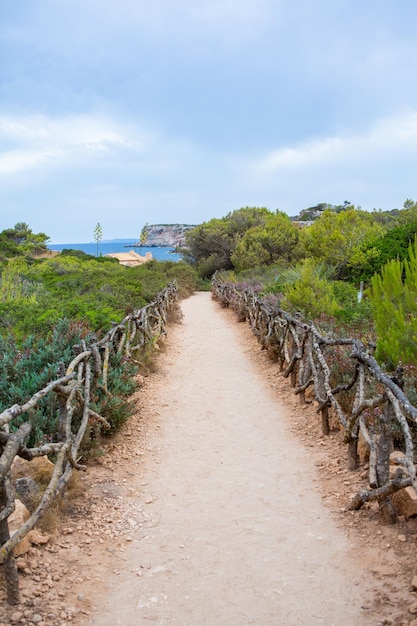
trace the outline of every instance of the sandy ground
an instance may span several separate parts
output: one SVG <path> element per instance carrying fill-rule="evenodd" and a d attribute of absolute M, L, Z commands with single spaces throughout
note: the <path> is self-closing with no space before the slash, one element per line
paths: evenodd
<path fill-rule="evenodd" d="M 22 576 L 22 605 L 12 609 L 0 608 L 0 625 L 17 623 L 62 626 L 139 626 L 151 623 L 182 626 L 301 625 L 417 625 L 411 610 L 417 599 L 410 583 L 417 570 L 415 559 L 417 527 L 412 521 L 389 528 L 380 524 L 377 508 L 367 507 L 358 512 L 347 512 L 344 507 L 358 487 L 366 483 L 363 469 L 353 473 L 345 470 L 345 451 L 338 432 L 322 438 L 314 404 L 300 405 L 276 367 L 261 351 L 247 325 L 237 323 L 233 312 L 221 309 L 207 293 L 198 293 L 182 303 L 183 323 L 172 327 L 155 371 L 136 395 L 137 411 L 114 440 L 107 443 L 104 454 L 80 481 L 82 493 L 59 532 L 45 548 L 35 548 L 26 556 Z"/>
<path fill-rule="evenodd" d="M 160 428 L 151 436 L 153 453 L 140 476 L 132 476 L 133 489 L 144 485 L 149 520 L 144 531 L 134 534 L 125 555 L 126 561 L 117 576 L 109 577 L 101 608 L 97 611 L 97 600 L 92 599 L 95 610 L 91 623 L 101 626 L 117 624 L 132 625 L 153 621 L 159 624 L 197 625 L 286 624 L 336 625 L 370 623 L 362 606 L 366 605 L 361 573 L 354 569 L 345 537 L 338 530 L 314 485 L 317 480 L 315 468 L 286 426 L 285 407 L 279 403 L 252 364 L 236 334 L 234 320 L 223 316 L 208 294 L 198 294 L 183 303 L 184 321 L 176 336 L 176 349 L 167 354 L 164 364 L 165 374 L 157 392 L 161 407 L 159 419 Z"/>

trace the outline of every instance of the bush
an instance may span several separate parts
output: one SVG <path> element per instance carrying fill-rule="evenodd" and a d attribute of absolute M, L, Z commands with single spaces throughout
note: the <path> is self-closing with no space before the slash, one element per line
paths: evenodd
<path fill-rule="evenodd" d="M 88 330 L 84 325 L 72 323 L 64 319 L 57 323 L 49 340 L 37 339 L 32 335 L 27 338 L 19 348 L 12 335 L 0 336 L 0 351 L 3 357 L 0 363 L 0 412 L 16 403 L 23 404 L 33 395 L 57 377 L 60 363 L 64 362 L 69 363 L 73 356 L 73 346 L 89 336 Z M 58 403 L 55 395 L 49 395 L 41 400 L 37 407 L 31 411 L 30 416 L 32 427 L 28 445 L 33 446 L 44 440 L 55 436 L 58 422 Z M 14 421 L 12 428 L 18 427 L 22 422 L 27 420 L 27 414 Z"/>
<path fill-rule="evenodd" d="M 349 280 L 360 280 L 369 281 L 376 272 L 380 272 L 383 266 L 390 260 L 404 260 L 408 258 L 409 247 L 416 237 L 417 229 L 417 220 L 394 227 L 382 236 L 376 239 L 366 242 L 363 247 L 355 252 L 350 261 L 349 265 L 345 271 L 345 277 Z"/>
<path fill-rule="evenodd" d="M 176 279 L 181 295 L 187 295 L 195 289 L 196 272 L 184 263 L 154 261 L 137 268 L 124 267 L 117 263 L 99 260 L 89 256 L 69 254 L 30 263 L 20 259 L 4 266 L 0 288 L 0 319 L 3 330 L 0 336 L 0 412 L 16 403 L 22 404 L 51 381 L 57 378 L 60 363 L 68 364 L 73 358 L 73 346 L 83 339 L 87 341 L 109 330 L 113 321 L 119 322 L 129 310 L 140 309 L 171 281 Z M 113 355 L 108 381 L 111 397 L 98 393 L 94 399 L 97 412 L 107 418 L 113 432 L 131 414 L 132 406 L 129 396 L 135 389 L 135 375 L 137 367 Z M 56 395 L 50 393 L 29 416 L 33 426 L 28 445 L 35 445 L 41 441 L 56 438 L 60 408 Z M 17 419 L 16 426 L 22 423 Z M 27 420 L 27 414 L 21 418 Z"/>
<path fill-rule="evenodd" d="M 284 285 L 284 298 L 282 304 L 282 308 L 287 310 L 300 312 L 306 318 L 313 320 L 321 315 L 334 315 L 340 311 L 340 306 L 337 301 L 333 292 L 332 284 L 326 277 L 327 271 L 323 265 L 316 262 L 312 259 L 305 259 L 300 268 L 300 277 L 292 284 Z"/>
<path fill-rule="evenodd" d="M 366 327 L 372 326 L 372 307 L 369 299 L 365 297 L 358 301 L 358 290 L 352 284 L 341 281 L 332 281 L 332 287 L 334 296 L 339 306 L 339 310 L 335 314 L 336 318 L 345 324 L 355 328 Z"/>
<path fill-rule="evenodd" d="M 18 259 L 3 268 L 0 286 L 0 318 L 4 327 L 8 328 L 20 343 L 30 334 L 46 338 L 61 317 L 86 322 L 94 332 L 107 331 L 112 321 L 118 321 L 129 311 L 143 307 L 146 303 L 154 299 L 157 292 L 165 288 L 170 281 L 177 280 L 180 296 L 186 296 L 193 292 L 196 286 L 196 271 L 184 262 L 163 262 L 153 261 L 138 267 L 124 267 L 113 259 L 97 258 L 87 255 L 70 254 L 50 259 L 37 260 L 33 263 Z"/>
<path fill-rule="evenodd" d="M 408 250 L 409 260 L 393 260 L 386 264 L 379 273 L 372 278 L 369 296 L 373 309 L 377 339 L 376 358 L 385 364 L 388 369 L 394 369 L 400 361 L 404 365 L 415 365 L 417 361 L 417 243 L 414 243 Z"/>

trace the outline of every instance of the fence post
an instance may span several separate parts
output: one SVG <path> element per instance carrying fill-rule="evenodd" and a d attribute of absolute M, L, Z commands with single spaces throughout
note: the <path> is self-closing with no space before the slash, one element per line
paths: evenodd
<path fill-rule="evenodd" d="M 389 460 L 391 448 L 392 436 L 392 422 L 394 415 L 394 410 L 391 403 L 387 402 L 385 409 L 380 417 L 379 424 L 380 429 L 377 462 L 377 470 L 378 488 L 386 485 L 389 481 Z M 396 511 L 389 496 L 379 502 L 380 510 L 382 516 L 385 522 L 389 524 L 395 524 L 397 520 Z"/>
<path fill-rule="evenodd" d="M 5 573 L 5 578 L 7 594 L 7 602 L 11 605 L 16 605 L 20 602 L 19 591 L 19 584 L 18 573 L 13 550 L 4 561 Z M 9 504 L 7 494 L 7 481 L 11 481 L 10 477 L 8 474 L 0 484 L 0 511 L 6 512 Z M 0 546 L 2 546 L 9 540 L 10 536 L 8 521 L 7 516 L 0 520 Z"/>

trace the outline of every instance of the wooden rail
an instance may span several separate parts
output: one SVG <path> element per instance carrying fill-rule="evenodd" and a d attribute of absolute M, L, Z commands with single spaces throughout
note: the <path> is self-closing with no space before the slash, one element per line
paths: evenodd
<path fill-rule="evenodd" d="M 352 338 L 323 337 L 313 323 L 307 323 L 260 298 L 256 293 L 233 283 L 221 283 L 215 276 L 212 287 L 213 296 L 222 306 L 233 308 L 241 321 L 248 320 L 263 349 L 267 350 L 271 357 L 279 362 L 283 376 L 290 378 L 294 391 L 304 404 L 306 390 L 311 386 L 321 414 L 323 435 L 329 434 L 329 408 L 337 418 L 347 447 L 348 467 L 352 470 L 359 466 L 358 441 L 360 433 L 369 448 L 369 473 L 368 486 L 360 490 L 348 505 L 349 509 L 360 509 L 367 501 L 377 500 L 382 513 L 387 521 L 394 522 L 397 517 L 389 495 L 411 485 L 417 490 L 416 468 L 414 464 L 415 444 L 417 429 L 417 411 L 403 390 L 403 371 L 399 367 L 395 377 L 383 372 L 373 356 L 374 346 Z M 397 468 L 394 477 L 390 478 L 389 466 L 394 436 L 396 444 L 404 452 L 404 456 L 396 458 Z"/>
<path fill-rule="evenodd" d="M 110 428 L 107 420 L 91 409 L 91 397 L 97 388 L 110 395 L 108 387 L 108 375 L 111 354 L 119 354 L 139 364 L 141 356 L 156 339 L 166 333 L 167 316 L 178 296 L 177 285 L 173 283 L 157 295 L 153 302 L 127 316 L 117 324 L 99 341 L 88 346 L 83 342 L 72 361 L 59 374 L 58 378 L 36 393 L 22 405 L 16 404 L 0 413 L 0 563 L 5 565 L 8 603 L 16 605 L 19 601 L 19 589 L 18 576 L 13 551 L 16 546 L 34 527 L 54 499 L 64 491 L 74 469 L 85 470 L 78 457 L 81 444 L 91 420 L 100 423 L 103 428 Z M 23 525 L 10 538 L 8 518 L 15 509 L 15 496 L 11 476 L 11 468 L 14 458 L 18 456 L 29 461 L 36 457 L 54 454 L 55 464 L 53 474 L 37 508 Z M 56 442 L 48 442 L 33 448 L 26 448 L 26 442 L 31 430 L 30 410 L 38 405 L 40 400 L 50 394 L 57 394 L 59 407 L 59 430 Z M 28 419 L 16 429 L 13 422 L 23 414 Z"/>

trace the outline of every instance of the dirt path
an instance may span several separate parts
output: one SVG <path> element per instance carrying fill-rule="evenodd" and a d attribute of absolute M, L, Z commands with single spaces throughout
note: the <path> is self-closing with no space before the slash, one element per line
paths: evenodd
<path fill-rule="evenodd" d="M 157 391 L 160 408 L 157 428 L 149 429 L 147 447 L 152 449 L 140 473 L 131 473 L 130 487 L 146 505 L 146 520 L 142 527 L 131 533 L 116 571 L 106 577 L 107 588 L 92 596 L 92 618 L 87 622 L 99 626 L 119 624 L 131 626 L 153 622 L 158 624 L 239 626 L 244 624 L 275 625 L 357 625 L 373 623 L 361 606 L 366 605 L 362 571 L 353 571 L 346 540 L 323 505 L 320 494 L 311 488 L 317 479 L 315 468 L 286 426 L 285 411 L 254 367 L 237 337 L 233 320 L 225 316 L 208 294 L 199 293 L 183 303 L 184 322 L 176 332 L 176 353 L 170 349 L 164 359 L 164 375 L 160 378 Z"/>
<path fill-rule="evenodd" d="M 78 480 L 75 491 L 67 500 L 68 514 L 46 546 L 33 546 L 19 561 L 22 603 L 15 608 L 6 605 L 0 580 L 0 626 L 23 624 L 43 626 L 143 626 L 150 624 L 189 626 L 243 626 L 248 623 L 263 626 L 363 626 L 417 626 L 417 566 L 416 561 L 417 519 L 402 520 L 396 526 L 382 526 L 376 504 L 351 513 L 344 508 L 358 488 L 366 483 L 366 467 L 351 473 L 345 467 L 346 452 L 338 430 L 323 438 L 315 403 L 301 405 L 275 363 L 269 361 L 246 324 L 237 324 L 234 314 L 211 301 L 209 294 L 200 293 L 183 302 L 184 324 L 171 326 L 165 347 L 158 359 L 157 371 L 148 377 L 134 399 L 138 408 L 116 437 L 106 442 L 104 451 Z"/>

